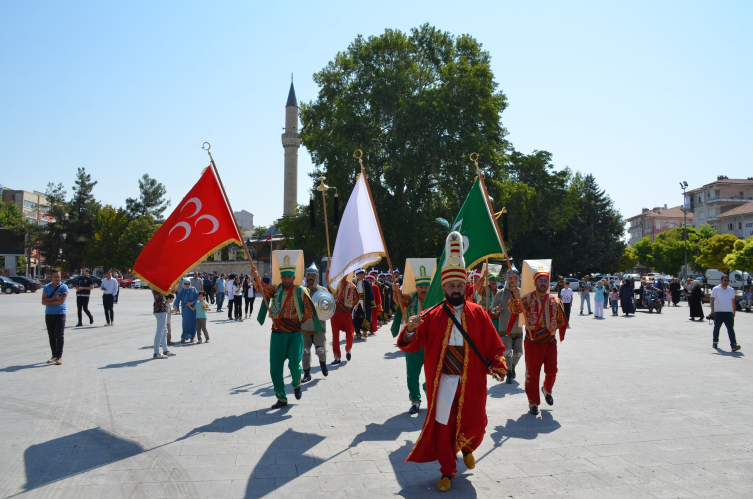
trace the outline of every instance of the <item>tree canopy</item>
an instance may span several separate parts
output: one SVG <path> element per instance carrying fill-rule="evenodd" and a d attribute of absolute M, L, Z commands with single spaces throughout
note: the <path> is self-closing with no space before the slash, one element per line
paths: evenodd
<path fill-rule="evenodd" d="M 160 223 L 164 221 L 162 217 L 164 212 L 170 205 L 170 200 L 164 198 L 166 193 L 166 189 L 163 184 L 152 178 L 146 172 L 138 182 L 140 193 L 139 199 L 129 198 L 126 199 L 126 214 L 132 219 L 149 215 Z"/>
<path fill-rule="evenodd" d="M 731 269 L 726 261 L 725 263 L 725 257 L 732 252 L 738 239 L 737 237 L 731 234 L 716 234 L 707 240 L 695 261 L 700 265 L 706 268 L 712 268 L 727 272 Z"/>
<path fill-rule="evenodd" d="M 753 274 L 753 236 L 752 236 L 744 240 L 739 240 L 735 241 L 732 252 L 723 259 L 726 266 L 731 269 L 740 270 Z"/>

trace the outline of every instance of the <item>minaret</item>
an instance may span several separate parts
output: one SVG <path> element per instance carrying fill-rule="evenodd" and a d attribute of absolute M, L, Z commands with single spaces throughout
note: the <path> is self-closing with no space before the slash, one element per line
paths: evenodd
<path fill-rule="evenodd" d="M 300 141 L 297 128 L 298 122 L 298 110 L 297 101 L 291 75 L 291 84 L 286 105 L 285 117 L 285 133 L 282 134 L 282 143 L 284 150 L 284 199 L 283 216 L 289 216 L 295 215 L 297 203 L 297 181 L 298 149 L 300 146 Z"/>

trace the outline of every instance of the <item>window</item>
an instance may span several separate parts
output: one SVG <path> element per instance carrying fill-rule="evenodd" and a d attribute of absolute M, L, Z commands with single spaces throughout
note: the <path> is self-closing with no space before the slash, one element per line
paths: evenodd
<path fill-rule="evenodd" d="M 647 221 L 646 224 L 646 229 L 647 231 L 651 231 L 652 230 L 651 227 L 651 221 Z"/>
<path fill-rule="evenodd" d="M 705 218 L 705 214 L 702 210 L 699 214 L 699 219 L 703 220 Z"/>
<path fill-rule="evenodd" d="M 703 203 L 703 196 L 701 195 L 698 196 L 698 201 L 699 203 Z"/>
<path fill-rule="evenodd" d="M 663 221 L 661 220 L 657 220 L 656 223 L 656 229 L 659 230 L 663 228 Z"/>
<path fill-rule="evenodd" d="M 732 223 L 728 223 L 727 226 L 727 230 L 731 231 L 734 230 L 734 224 Z"/>
<path fill-rule="evenodd" d="M 24 208 L 31 210 L 36 210 L 37 208 L 37 204 L 27 200 L 24 200 Z"/>
<path fill-rule="evenodd" d="M 669 229 L 672 229 L 677 228 L 677 222 L 675 221 L 668 221 L 667 224 Z"/>
<path fill-rule="evenodd" d="M 741 230 L 742 228 L 742 222 L 738 222 L 738 230 Z"/>

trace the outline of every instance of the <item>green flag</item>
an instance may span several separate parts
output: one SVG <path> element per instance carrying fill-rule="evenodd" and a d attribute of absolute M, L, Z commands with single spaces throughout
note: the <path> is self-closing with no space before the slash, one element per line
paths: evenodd
<path fill-rule="evenodd" d="M 487 202 L 478 177 L 477 177 L 452 227 L 452 231 L 458 231 L 464 237 L 464 241 L 466 270 L 473 267 L 480 262 L 489 257 L 505 258 L 505 254 L 503 246 L 495 226 L 495 220 Z M 441 302 L 444 298 L 441 283 L 441 270 L 445 261 L 444 250 L 440 259 L 426 299 L 424 308 L 428 308 Z"/>

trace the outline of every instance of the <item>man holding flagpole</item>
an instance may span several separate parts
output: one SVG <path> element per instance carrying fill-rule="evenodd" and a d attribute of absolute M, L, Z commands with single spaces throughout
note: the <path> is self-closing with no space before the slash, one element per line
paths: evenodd
<path fill-rule="evenodd" d="M 352 274 L 347 274 L 345 278 L 341 279 L 337 287 L 333 292 L 336 302 L 336 311 L 330 322 L 332 330 L 332 336 L 333 352 L 335 358 L 331 365 L 337 365 L 341 363 L 341 352 L 339 334 L 341 332 L 345 333 L 346 339 L 346 360 L 350 361 L 354 337 L 354 324 L 352 315 L 354 306 L 358 303 L 359 297 L 355 286 L 352 281 Z"/>
<path fill-rule="evenodd" d="M 286 359 L 291 375 L 291 385 L 297 400 L 302 398 L 301 381 L 301 365 L 303 350 L 302 325 L 313 318 L 313 330 L 317 333 L 323 328 L 316 315 L 308 290 L 302 285 L 303 263 L 303 250 L 282 251 L 276 250 L 272 252 L 273 285 L 262 283 L 256 269 L 252 270 L 259 292 L 270 299 L 269 311 L 273 319 L 270 343 L 270 372 L 277 401 L 271 408 L 276 409 L 284 407 L 288 404 L 283 373 Z M 263 324 L 267 314 L 267 306 L 263 303 L 258 316 L 259 323 Z"/>

